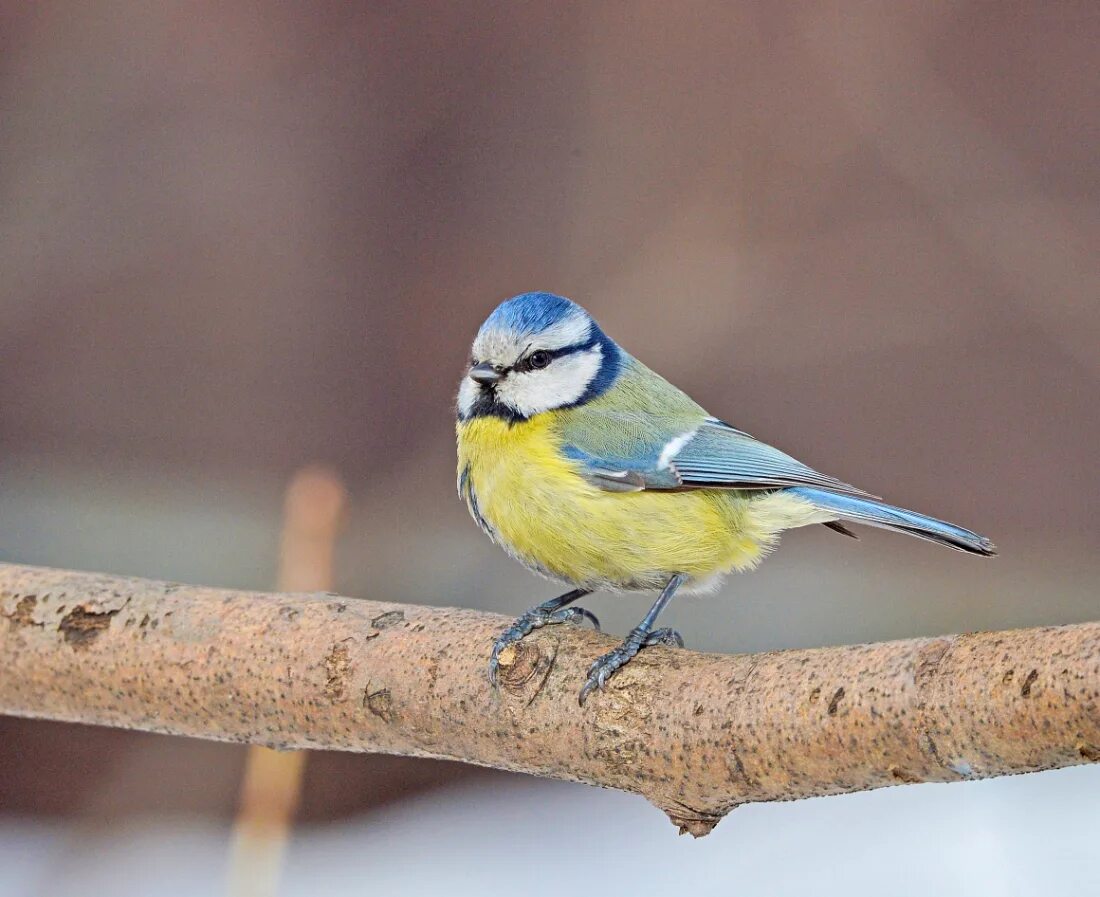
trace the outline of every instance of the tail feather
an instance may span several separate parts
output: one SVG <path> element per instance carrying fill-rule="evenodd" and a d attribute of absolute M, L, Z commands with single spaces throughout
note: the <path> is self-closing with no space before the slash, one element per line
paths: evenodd
<path fill-rule="evenodd" d="M 985 556 L 994 556 L 997 552 L 993 543 L 987 538 L 969 530 L 935 518 L 873 500 L 834 493 L 810 487 L 795 487 L 788 490 L 801 496 L 822 510 L 834 513 L 841 520 L 905 533 L 958 550 Z"/>

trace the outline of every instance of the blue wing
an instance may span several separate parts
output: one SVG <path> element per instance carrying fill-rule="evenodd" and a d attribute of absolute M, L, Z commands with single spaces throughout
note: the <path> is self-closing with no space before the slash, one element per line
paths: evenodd
<path fill-rule="evenodd" d="M 565 454 L 580 464 L 583 475 L 596 485 L 610 491 L 721 489 L 750 490 L 810 486 L 843 494 L 870 497 L 868 493 L 828 475 L 817 472 L 788 455 L 714 418 L 686 422 L 683 418 L 644 417 L 634 414 L 628 416 L 604 415 L 624 419 L 601 422 L 599 438 L 586 438 L 575 429 L 566 435 Z M 617 428 L 617 438 L 608 439 L 607 426 Z"/>

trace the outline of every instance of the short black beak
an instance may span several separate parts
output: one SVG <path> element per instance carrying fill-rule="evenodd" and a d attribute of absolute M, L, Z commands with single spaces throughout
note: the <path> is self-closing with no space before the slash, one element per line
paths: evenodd
<path fill-rule="evenodd" d="M 498 382 L 502 377 L 502 373 L 492 365 L 486 362 L 476 365 L 469 370 L 468 376 L 479 384 L 486 386 L 491 386 Z"/>

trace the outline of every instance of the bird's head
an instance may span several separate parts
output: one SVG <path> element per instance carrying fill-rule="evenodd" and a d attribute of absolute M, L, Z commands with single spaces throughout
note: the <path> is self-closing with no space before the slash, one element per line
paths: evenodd
<path fill-rule="evenodd" d="M 463 420 L 492 414 L 515 423 L 547 411 L 574 406 L 588 401 L 606 391 L 615 380 L 621 363 L 621 351 L 583 308 L 567 299 L 544 291 L 521 294 L 500 304 L 482 325 L 473 344 L 469 369 L 462 382 L 458 398 L 458 416 Z"/>

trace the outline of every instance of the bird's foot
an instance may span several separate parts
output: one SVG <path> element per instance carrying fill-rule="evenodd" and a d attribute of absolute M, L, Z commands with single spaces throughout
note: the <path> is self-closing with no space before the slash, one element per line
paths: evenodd
<path fill-rule="evenodd" d="M 679 632 L 671 628 L 661 628 L 650 633 L 644 643 L 644 647 L 658 645 L 681 648 L 685 647 L 685 642 Z"/>
<path fill-rule="evenodd" d="M 663 628 L 649 632 L 639 627 L 634 629 L 618 647 L 598 658 L 589 669 L 587 680 L 579 695 L 579 703 L 583 706 L 587 698 L 593 691 L 604 688 L 611 677 L 630 661 L 642 648 L 657 645 L 684 648 L 684 642 L 679 633 L 670 628 Z"/>
<path fill-rule="evenodd" d="M 585 619 L 592 624 L 595 630 L 599 631 L 600 625 L 598 618 L 588 610 L 577 607 L 558 607 L 549 608 L 545 605 L 540 605 L 528 611 L 521 616 L 495 640 L 491 655 L 488 674 L 491 684 L 495 687 L 498 683 L 499 661 L 500 655 L 504 649 L 518 642 L 533 631 L 548 625 L 567 623 L 581 624 Z M 553 601 L 546 604 L 553 605 Z"/>

